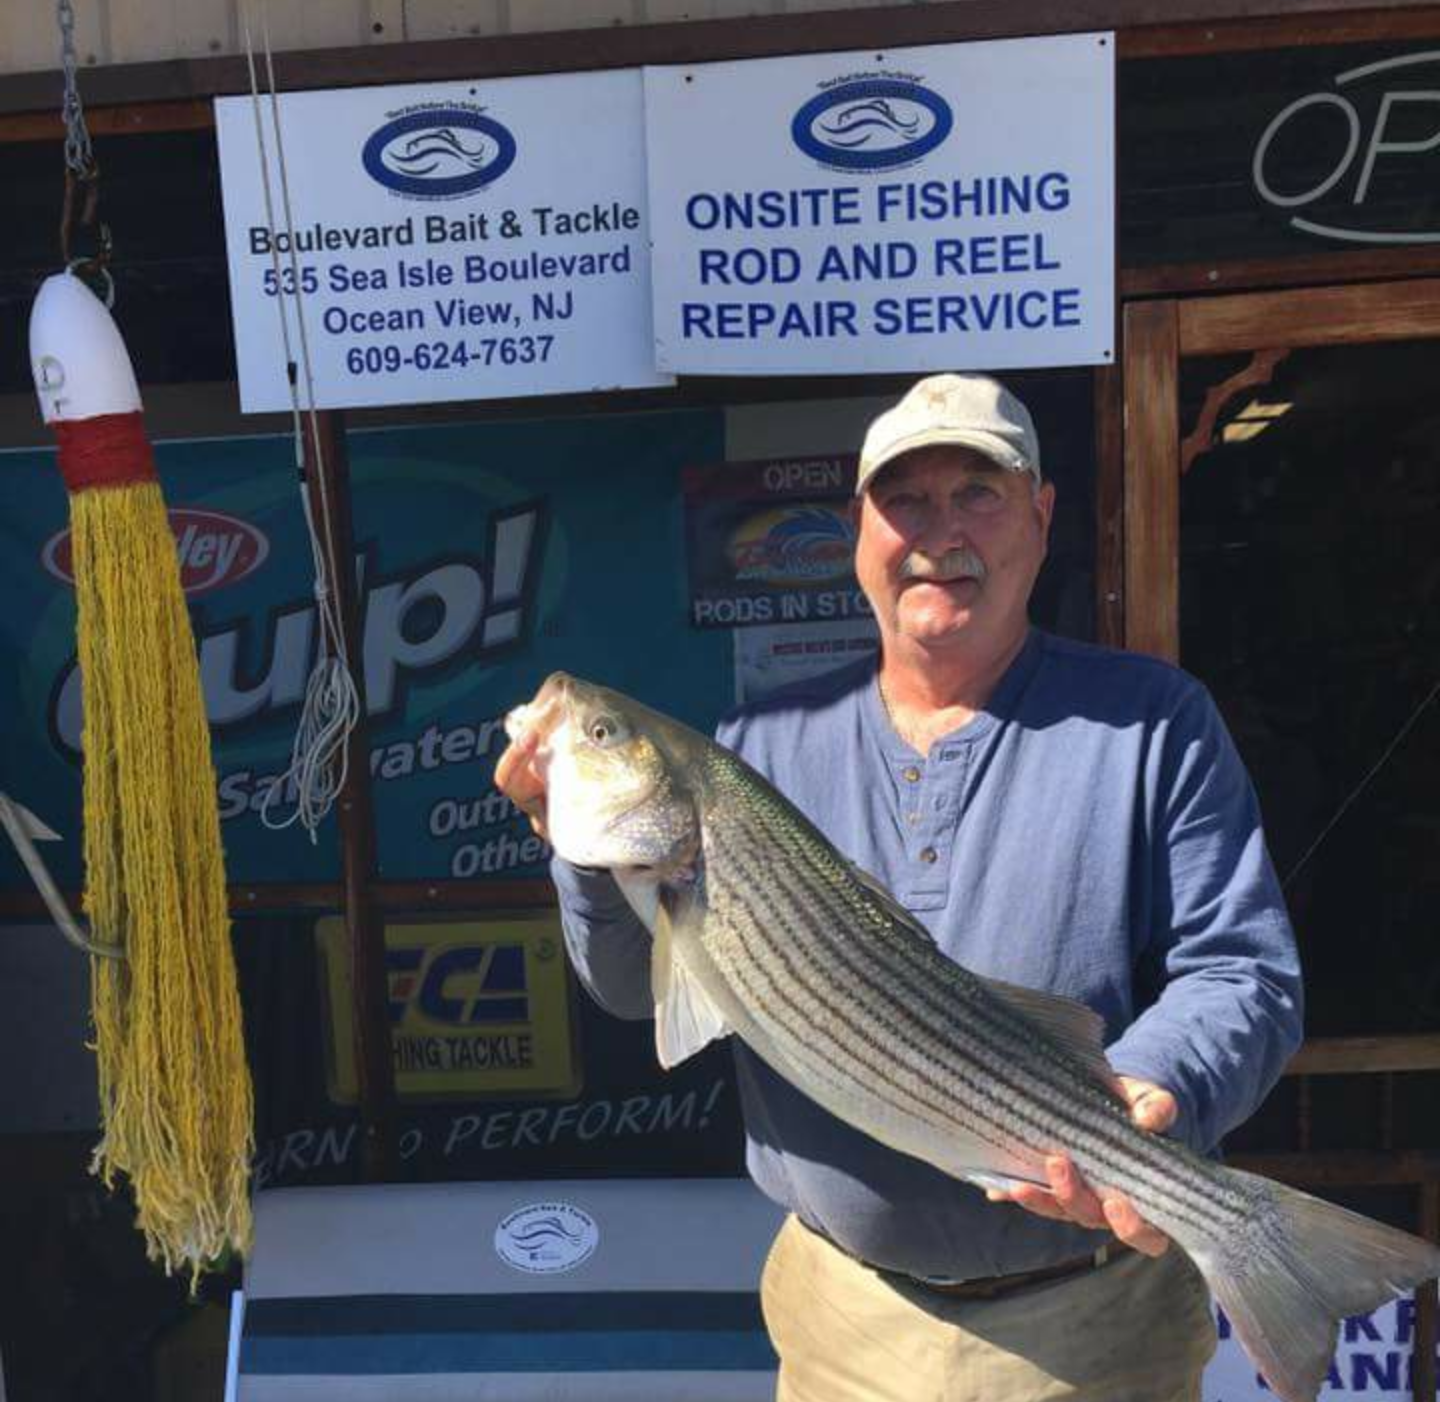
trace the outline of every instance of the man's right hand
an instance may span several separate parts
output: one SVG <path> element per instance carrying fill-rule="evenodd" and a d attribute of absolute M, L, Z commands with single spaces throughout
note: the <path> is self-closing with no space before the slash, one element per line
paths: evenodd
<path fill-rule="evenodd" d="M 531 728 L 528 733 L 510 744 L 497 761 L 493 777 L 496 787 L 527 815 L 536 834 L 548 841 L 546 822 L 546 783 L 534 763 L 541 736 L 538 728 Z"/>

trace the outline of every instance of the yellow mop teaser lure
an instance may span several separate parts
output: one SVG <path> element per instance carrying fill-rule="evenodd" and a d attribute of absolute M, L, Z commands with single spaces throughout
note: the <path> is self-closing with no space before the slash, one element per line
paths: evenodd
<path fill-rule="evenodd" d="M 234 966 L 213 762 L 192 630 L 182 591 L 176 551 L 142 418 L 138 386 L 122 338 L 106 308 L 77 277 L 67 273 L 46 279 L 33 307 L 30 330 L 32 368 L 44 418 L 56 435 L 70 506 L 83 719 L 85 910 L 96 940 L 121 948 L 122 959 L 92 958 L 92 998 L 102 1129 L 93 1167 L 111 1186 L 119 1174 L 130 1181 L 150 1256 L 193 1277 L 231 1249 L 245 1253 L 252 1237 L 248 1177 L 253 1148 L 253 1102 Z"/>

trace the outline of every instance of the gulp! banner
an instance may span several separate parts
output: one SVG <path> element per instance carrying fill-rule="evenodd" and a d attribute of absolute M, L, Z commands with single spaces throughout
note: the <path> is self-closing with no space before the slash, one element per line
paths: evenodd
<path fill-rule="evenodd" d="M 483 81 L 291 93 L 278 98 L 283 173 L 269 101 L 221 97 L 215 106 L 241 403 L 246 412 L 288 409 L 287 353 L 276 301 L 288 313 L 289 355 L 304 371 L 298 314 L 303 314 L 316 403 L 323 408 L 465 400 L 667 384 L 652 364 L 640 72 L 625 70 Z M 291 216 L 287 227 L 282 195 L 288 186 Z"/>
<path fill-rule="evenodd" d="M 836 373 L 1089 364 L 1110 361 L 1114 348 L 1114 45 L 1107 33 L 646 69 L 645 98 L 657 366 L 672 373 Z"/>
<path fill-rule="evenodd" d="M 358 431 L 349 435 L 358 606 L 380 871 L 389 880 L 541 876 L 549 849 L 490 780 L 504 743 L 503 715 L 558 667 L 611 684 L 708 731 L 733 697 L 730 639 L 688 627 L 680 476 L 684 463 L 723 458 L 723 424 L 715 410 Z M 325 835 L 313 846 L 297 827 L 275 832 L 261 818 L 268 798 L 276 820 L 293 814 L 293 785 L 285 775 L 316 644 L 311 558 L 295 487 L 292 445 L 283 436 L 159 443 L 157 454 L 194 630 L 215 754 L 222 831 L 232 883 L 334 881 L 338 848 Z M 81 700 L 65 493 L 51 451 L 0 453 L 0 585 L 8 602 L 0 627 L 0 785 L 63 837 L 44 853 L 61 884 L 79 883 Z M 29 885 L 10 844 L 0 836 L 0 890 Z"/>

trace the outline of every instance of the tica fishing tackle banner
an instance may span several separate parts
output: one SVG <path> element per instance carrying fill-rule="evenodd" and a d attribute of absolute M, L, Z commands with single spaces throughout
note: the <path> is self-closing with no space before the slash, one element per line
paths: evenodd
<path fill-rule="evenodd" d="M 667 1074 L 656 1061 L 653 1023 L 616 1019 L 583 994 L 561 955 L 557 917 L 553 911 L 491 912 L 387 921 L 387 1001 L 397 1085 L 396 1135 L 397 1175 L 411 1181 L 549 1178 L 568 1175 L 728 1174 L 743 1171 L 740 1117 L 730 1049 L 717 1044 Z M 256 1086 L 256 1188 L 359 1182 L 363 1147 L 354 1091 L 345 975 L 336 954 L 336 917 L 237 917 L 235 946 Z"/>
<path fill-rule="evenodd" d="M 490 781 L 503 743 L 502 716 L 560 667 L 609 682 L 708 730 L 734 695 L 730 641 L 688 626 L 681 467 L 723 457 L 723 417 L 719 410 L 351 433 L 349 443 L 370 739 L 382 877 L 396 879 L 541 875 L 548 852 Z M 158 443 L 156 452 L 200 656 L 230 882 L 334 881 L 339 873 L 336 841 L 307 842 L 299 825 L 278 833 L 265 827 L 259 810 L 274 790 L 270 819 L 282 822 L 293 810 L 282 782 L 316 645 L 311 565 L 288 436 Z M 0 454 L 0 581 L 8 602 L 0 630 L 0 785 L 61 836 L 44 854 L 63 887 L 79 885 L 81 688 L 75 661 L 75 615 L 65 494 L 48 451 Z M 28 888 L 28 881 L 9 847 L 0 852 L 0 887 Z"/>
<path fill-rule="evenodd" d="M 397 1093 L 405 1100 L 455 1100 L 488 1096 L 572 1099 L 583 1085 L 575 1011 L 576 986 L 566 959 L 558 912 L 547 908 L 467 920 L 387 921 L 385 929 L 387 996 Z M 354 1103 L 359 1099 L 349 936 L 342 916 L 322 918 L 316 932 L 327 1014 L 327 1093 L 332 1102 Z"/>

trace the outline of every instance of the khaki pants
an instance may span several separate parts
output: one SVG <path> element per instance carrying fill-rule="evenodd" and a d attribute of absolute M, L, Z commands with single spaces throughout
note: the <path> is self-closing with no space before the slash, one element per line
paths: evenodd
<path fill-rule="evenodd" d="M 1174 1247 L 1159 1259 L 1126 1252 L 1098 1270 L 989 1301 L 954 1300 L 921 1289 L 893 1285 L 790 1217 L 778 1235 L 763 1273 L 762 1300 L 766 1323 L 782 1364 L 776 1402 L 1109 1402 L 1199 1402 L 1201 1373 L 1216 1346 L 1206 1287 L 1184 1254 Z"/>

